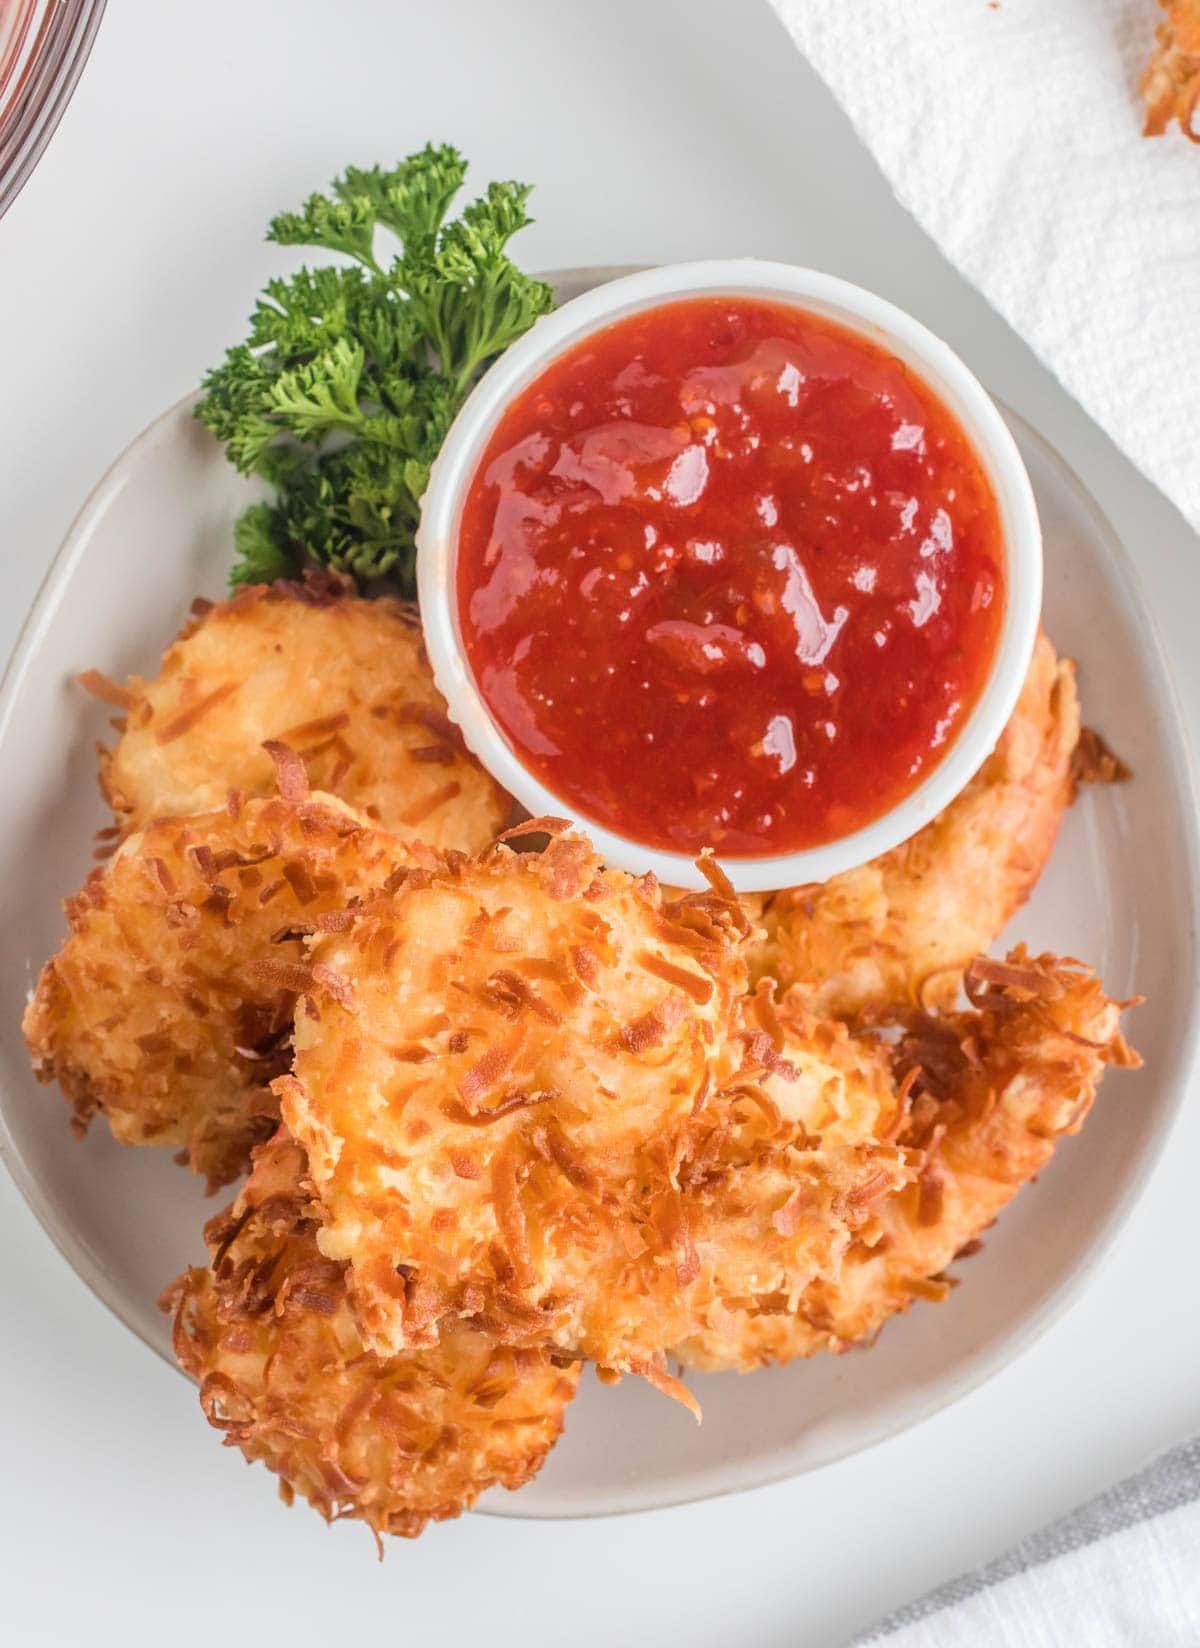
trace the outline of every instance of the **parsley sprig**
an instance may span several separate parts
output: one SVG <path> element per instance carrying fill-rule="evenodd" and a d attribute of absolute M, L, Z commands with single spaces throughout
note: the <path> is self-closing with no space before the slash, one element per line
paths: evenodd
<path fill-rule="evenodd" d="M 466 163 L 454 147 L 430 145 L 390 169 L 349 167 L 326 195 L 312 194 L 301 210 L 274 217 L 266 237 L 280 245 L 316 247 L 349 260 L 269 280 L 250 318 L 249 336 L 206 376 L 197 415 L 226 447 L 227 455 L 242 473 L 262 476 L 274 490 L 274 502 L 249 505 L 234 528 L 238 559 L 229 576 L 233 586 L 299 574 L 307 567 L 328 566 L 364 582 L 383 579 L 409 596 L 414 593 L 414 535 L 432 462 L 464 398 L 487 365 L 552 306 L 551 288 L 519 270 L 507 255 L 508 242 L 527 222 L 528 185 L 496 181 L 449 222 L 446 216 L 465 179 Z M 400 242 L 390 256 L 382 229 Z"/>

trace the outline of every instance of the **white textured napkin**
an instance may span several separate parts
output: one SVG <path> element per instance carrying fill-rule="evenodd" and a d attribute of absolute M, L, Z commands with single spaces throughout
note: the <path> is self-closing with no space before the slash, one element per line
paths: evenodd
<path fill-rule="evenodd" d="M 854 1648 L 1057 1648 L 1070 1644 L 1088 1648 L 1191 1648 L 1200 1638 L 1200 1440 L 1159 1457 L 1149 1468 L 1030 1538 L 978 1573 L 965 1576 L 909 1606 L 856 1641 Z"/>
<path fill-rule="evenodd" d="M 1027 341 L 1127 455 L 1200 527 L 1200 149 L 1173 127 L 1163 137 L 1144 139 L 1137 84 L 1162 13 L 1151 0 L 770 0 L 794 39 L 835 93 L 904 204 L 962 272 Z"/>

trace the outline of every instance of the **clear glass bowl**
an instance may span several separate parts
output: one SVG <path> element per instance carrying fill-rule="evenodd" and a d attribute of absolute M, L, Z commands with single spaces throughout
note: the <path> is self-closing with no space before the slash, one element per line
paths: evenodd
<path fill-rule="evenodd" d="M 4 214 L 33 170 L 61 118 L 88 57 L 104 11 L 105 0 L 0 0 L 0 217 Z"/>

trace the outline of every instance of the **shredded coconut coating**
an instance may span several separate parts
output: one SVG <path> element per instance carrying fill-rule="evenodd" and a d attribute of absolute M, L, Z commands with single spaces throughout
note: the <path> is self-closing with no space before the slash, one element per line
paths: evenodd
<path fill-rule="evenodd" d="M 316 585 L 255 586 L 216 606 L 200 603 L 201 614 L 168 649 L 153 681 L 134 676 L 123 688 L 90 676 L 91 689 L 126 709 L 116 747 L 101 751 L 101 785 L 124 830 L 138 830 L 157 817 L 194 815 L 220 806 L 231 788 L 251 796 L 273 793 L 276 773 L 266 743 L 277 740 L 300 753 L 312 786 L 337 795 L 370 820 L 404 837 L 415 836 L 437 847 L 477 851 L 505 826 L 511 800 L 466 750 L 433 680 L 414 608 L 389 597 L 367 600 Z"/>
<path fill-rule="evenodd" d="M 361 822 L 334 798 L 316 795 L 298 800 L 250 801 L 197 817 L 154 822 L 126 840 L 109 865 L 97 868 L 65 907 L 71 933 L 58 954 L 44 967 L 23 1024 L 38 1078 L 58 1081 L 73 1110 L 77 1133 L 100 1111 L 120 1142 L 172 1146 L 215 1188 L 245 1171 L 251 1147 L 269 1137 L 279 1113 L 269 1082 L 288 1066 L 295 999 L 311 978 L 304 939 L 324 925 L 349 920 L 359 895 L 375 889 L 409 859 L 403 843 Z"/>
<path fill-rule="evenodd" d="M 1140 88 L 1146 107 L 1145 135 L 1155 136 L 1163 134 L 1172 121 L 1177 121 L 1181 131 L 1193 142 L 1200 143 L 1200 129 L 1195 122 L 1200 100 L 1200 0 L 1160 0 L 1166 15 L 1157 28 L 1155 49 L 1143 75 Z"/>
<path fill-rule="evenodd" d="M 473 862 L 451 858 L 438 871 L 415 871 L 391 894 L 369 905 L 351 931 L 322 941 L 312 953 L 321 976 L 297 1013 L 295 1074 L 276 1083 L 287 1125 L 306 1149 L 324 1212 L 321 1251 L 351 1263 L 352 1291 L 367 1342 L 381 1355 L 431 1342 L 446 1315 L 470 1315 L 513 1342 L 550 1343 L 609 1367 L 647 1372 L 665 1342 L 655 1313 L 677 1294 L 692 1261 L 679 1218 L 681 1173 L 707 1123 L 703 1113 L 746 1062 L 740 1018 L 747 922 L 736 900 L 718 890 L 665 901 L 655 881 L 604 870 L 586 840 L 565 834 L 539 852 L 514 853 L 502 842 Z"/>
<path fill-rule="evenodd" d="M 350 1517 L 363 1520 L 376 1533 L 416 1537 L 429 1522 L 456 1517 L 490 1487 L 518 1488 L 533 1477 L 561 1432 L 565 1407 L 575 1392 L 580 1368 L 558 1365 L 546 1352 L 502 1346 L 462 1323 L 448 1322 L 434 1346 L 383 1360 L 366 1351 L 349 1304 L 344 1266 L 320 1254 L 302 1152 L 282 1128 L 256 1155 L 253 1173 L 234 1205 L 208 1224 L 209 1266 L 189 1270 L 164 1295 L 163 1306 L 174 1313 L 174 1345 L 181 1366 L 199 1382 L 202 1409 L 227 1443 L 277 1474 L 286 1503 L 299 1494 L 328 1521 Z"/>
<path fill-rule="evenodd" d="M 880 858 L 819 885 L 802 886 L 776 894 L 762 917 L 766 937 L 751 959 L 752 975 L 774 977 L 783 989 L 801 986 L 814 1013 L 845 1019 L 885 1015 L 898 1007 L 950 1005 L 958 994 L 963 970 L 974 956 L 986 949 L 1029 895 L 1051 852 L 1062 815 L 1074 796 L 1072 757 L 1081 733 L 1073 664 L 1059 660 L 1045 636 L 1040 637 L 1018 705 L 994 752 L 961 795 L 913 838 Z"/>
<path fill-rule="evenodd" d="M 899 1126 L 888 1129 L 916 1166 L 902 1186 L 875 1203 L 870 1219 L 849 1244 L 837 1272 L 816 1278 L 791 1309 L 746 1315 L 723 1332 L 697 1336 L 679 1347 L 678 1356 L 690 1366 L 710 1369 L 784 1360 L 870 1341 L 888 1319 L 916 1299 L 941 1300 L 953 1285 L 945 1273 L 954 1259 L 975 1251 L 981 1236 L 1021 1187 L 1048 1166 L 1060 1137 L 1080 1130 L 1106 1066 L 1139 1063 L 1118 1029 L 1122 1004 L 1110 1000 L 1092 973 L 1079 964 L 1047 955 L 1031 958 L 1019 947 L 1003 962 L 980 959 L 967 973 L 972 1010 L 937 1016 L 915 1013 L 894 1057 L 894 1068 L 905 1083 L 905 1110 Z"/>
<path fill-rule="evenodd" d="M 687 1341 L 708 1348 L 705 1365 L 750 1369 L 765 1359 L 759 1324 L 793 1312 L 816 1280 L 836 1281 L 850 1246 L 874 1234 L 878 1206 L 914 1179 L 920 1156 L 895 1141 L 907 1113 L 909 1081 L 893 1069 L 889 1048 L 875 1040 L 853 1036 L 843 1024 L 814 1019 L 793 1002 L 777 1008 L 761 987 L 750 1014 L 773 1047 L 756 1083 L 745 1074 L 708 1111 L 709 1130 L 685 1170 L 682 1217 L 695 1251 L 691 1312 L 697 1323 Z"/>

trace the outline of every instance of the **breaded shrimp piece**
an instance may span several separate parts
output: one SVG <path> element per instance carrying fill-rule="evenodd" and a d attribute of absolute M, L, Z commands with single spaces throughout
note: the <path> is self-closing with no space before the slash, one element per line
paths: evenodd
<path fill-rule="evenodd" d="M 877 1206 L 913 1180 L 921 1156 L 894 1141 L 907 1115 L 909 1084 L 894 1072 L 889 1048 L 869 1038 L 852 1036 L 844 1024 L 815 1020 L 786 1002 L 778 1012 L 761 988 L 755 1007 L 774 1043 L 769 1053 L 752 1041 L 750 1051 L 767 1060 L 757 1084 L 743 1076 L 708 1113 L 712 1130 L 684 1170 L 681 1221 L 690 1232 L 696 1277 L 691 1289 L 692 1338 L 724 1346 L 721 1365 L 751 1368 L 762 1359 L 751 1324 L 794 1310 L 817 1279 L 836 1280 L 850 1245 L 874 1234 Z"/>
<path fill-rule="evenodd" d="M 305 1149 L 324 1214 L 321 1251 L 351 1265 L 351 1290 L 366 1342 L 380 1355 L 431 1344 L 445 1316 L 469 1315 L 511 1340 L 551 1344 L 617 1368 L 630 1368 L 663 1345 L 653 1319 L 656 1302 L 621 1282 L 626 1273 L 673 1291 L 691 1253 L 675 1218 L 680 1176 L 705 1110 L 745 1062 L 739 1030 L 747 922 L 732 893 L 691 894 L 666 903 L 654 880 L 605 870 L 585 839 L 564 834 L 539 852 L 515 853 L 501 842 L 473 862 L 450 856 L 438 870 L 409 873 L 395 891 L 367 906 L 351 931 L 324 939 L 313 951 L 313 985 L 297 1012 L 294 1075 L 276 1082 L 287 1126 Z"/>
<path fill-rule="evenodd" d="M 1200 143 L 1200 129 L 1194 120 L 1200 103 L 1200 0 L 1160 0 L 1166 15 L 1157 28 L 1157 44 L 1141 80 L 1140 89 L 1146 105 L 1145 135 L 1161 135 L 1173 119 L 1177 121 L 1182 132 L 1194 142 Z"/>
<path fill-rule="evenodd" d="M 974 1249 L 980 1237 L 1022 1186 L 1048 1166 L 1060 1137 L 1080 1130 L 1106 1066 L 1138 1063 L 1118 1029 L 1121 1010 L 1087 968 L 1048 955 L 1032 959 L 1019 947 L 1003 963 L 981 959 L 967 973 L 973 1010 L 939 1016 L 916 1014 L 894 1057 L 897 1074 L 910 1073 L 907 1116 L 896 1133 L 897 1144 L 915 1154 L 919 1165 L 909 1184 L 874 1204 L 872 1220 L 850 1246 L 836 1275 L 815 1279 L 794 1309 L 773 1315 L 746 1313 L 722 1331 L 696 1337 L 678 1349 L 682 1361 L 709 1369 L 791 1359 L 872 1339 L 887 1319 L 919 1298 L 941 1300 L 952 1286 L 944 1273 L 954 1259 Z"/>
<path fill-rule="evenodd" d="M 635 1219 L 613 1220 L 613 1200 L 586 1183 L 577 1186 L 575 1227 L 557 1256 L 560 1275 L 577 1290 L 591 1289 L 586 1311 L 587 1351 L 610 1369 L 633 1371 L 700 1413 L 690 1392 L 666 1373 L 664 1351 L 692 1334 L 725 1330 L 737 1312 L 775 1311 L 795 1302 L 816 1278 L 836 1276 L 846 1250 L 870 1224 L 874 1204 L 913 1178 L 915 1155 L 888 1142 L 888 1129 L 899 1125 L 906 1111 L 886 1054 L 876 1043 L 853 1038 L 844 1025 L 775 1015 L 765 997 L 753 1004 L 749 1024 L 740 1033 L 747 1050 L 739 1073 L 694 1118 L 690 1151 L 672 1182 L 657 1182 Z M 771 1028 L 766 1035 L 754 1022 L 760 1007 Z"/>
<path fill-rule="evenodd" d="M 125 706 L 124 728 L 114 748 L 101 751 L 101 785 L 124 830 L 136 830 L 163 816 L 190 816 L 222 806 L 231 787 L 253 797 L 273 793 L 275 768 L 263 745 L 275 739 L 301 754 L 313 786 L 338 796 L 375 824 L 438 846 L 473 851 L 488 843 L 507 822 L 511 801 L 465 749 L 432 678 L 415 609 L 391 598 L 365 600 L 322 587 L 287 585 L 250 587 L 224 603 L 206 607 L 167 650 L 156 679 L 132 678 L 124 689 L 91 677 L 94 689 Z"/>
<path fill-rule="evenodd" d="M 564 1411 L 578 1384 L 579 1366 L 559 1366 L 545 1352 L 498 1346 L 485 1335 L 460 1323 L 447 1323 L 437 1343 L 426 1350 L 380 1360 L 364 1348 L 347 1296 L 345 1266 L 322 1256 L 316 1244 L 317 1223 L 307 1188 L 304 1155 L 283 1129 L 256 1152 L 252 1175 L 234 1204 L 205 1227 L 211 1261 L 187 1272 L 164 1294 L 163 1307 L 173 1312 L 175 1352 L 184 1370 L 199 1382 L 203 1413 L 249 1461 L 260 1461 L 278 1476 L 284 1502 L 303 1496 L 328 1521 L 354 1516 L 376 1533 L 415 1537 L 430 1522 L 456 1517 L 490 1487 L 518 1488 L 533 1477 L 561 1432 Z"/>
<path fill-rule="evenodd" d="M 1019 702 L 994 752 L 961 795 L 912 839 L 870 863 L 821 883 L 777 893 L 762 918 L 767 938 L 751 955 L 752 975 L 774 977 L 783 989 L 800 984 L 814 1013 L 850 1019 L 910 1006 L 949 1005 L 958 993 L 962 971 L 975 954 L 987 949 L 1031 891 L 1053 847 L 1062 814 L 1073 796 L 1071 759 L 1081 732 L 1073 664 L 1059 660 L 1046 637 L 1040 637 Z"/>
<path fill-rule="evenodd" d="M 1080 1131 L 1107 1065 L 1134 1067 L 1141 1063 L 1118 1029 L 1123 1004 L 1109 999 L 1090 969 L 1046 955 L 1031 959 L 1020 946 L 1003 963 L 980 959 L 967 976 L 974 1010 L 941 1018 L 917 1018 L 899 1051 L 900 1062 L 917 1071 L 912 1114 L 903 1138 L 924 1153 L 924 1166 L 917 1182 L 882 1210 L 883 1236 L 873 1252 L 846 1266 L 838 1287 L 828 1294 L 829 1325 L 839 1344 L 870 1338 L 888 1317 L 918 1298 L 941 1298 L 950 1288 L 942 1273 L 954 1258 L 973 1245 L 1022 1186 L 1049 1165 L 1059 1138 Z"/>
<path fill-rule="evenodd" d="M 279 1112 L 268 1083 L 288 1064 L 295 993 L 309 981 L 303 937 L 324 924 L 347 920 L 358 897 L 381 886 L 408 857 L 400 841 L 361 822 L 331 796 L 251 801 L 195 818 L 156 821 L 126 840 L 108 866 L 94 869 L 81 891 L 65 905 L 70 933 L 61 950 L 44 968 L 23 1022 L 38 1079 L 58 1081 L 74 1112 L 74 1127 L 81 1135 L 98 1110 L 121 1142 L 173 1146 L 213 1189 L 244 1172 L 251 1147 L 271 1134 Z"/>

